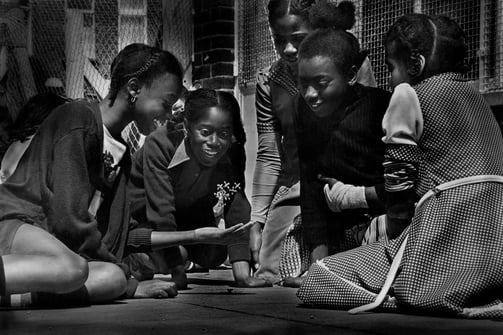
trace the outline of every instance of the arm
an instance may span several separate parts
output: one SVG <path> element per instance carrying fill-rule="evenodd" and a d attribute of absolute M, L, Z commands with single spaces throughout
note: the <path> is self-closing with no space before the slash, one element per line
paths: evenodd
<path fill-rule="evenodd" d="M 53 195 L 48 204 L 48 218 L 54 228 L 53 233 L 71 249 L 92 259 L 115 262 L 115 258 L 108 250 L 101 240 L 102 237 L 98 229 L 96 220 L 89 215 L 88 208 L 95 191 L 91 183 L 89 173 L 89 162 L 96 164 L 96 158 L 101 158 L 99 139 L 96 134 L 89 134 L 82 129 L 76 129 L 71 131 L 56 142 L 53 149 L 54 160 L 51 173 L 51 180 Z"/>
<path fill-rule="evenodd" d="M 156 132 L 147 137 L 144 145 L 135 158 L 139 161 L 135 165 L 135 170 L 139 169 L 138 164 L 142 164 L 141 168 L 143 173 L 143 191 L 145 206 L 145 217 L 147 224 L 155 230 L 164 231 L 175 231 L 177 227 L 174 215 L 175 207 L 175 196 L 172 181 L 168 167 L 176 149 L 163 132 Z"/>
<path fill-rule="evenodd" d="M 413 215 L 416 198 L 415 188 L 419 158 L 419 153 L 417 145 L 423 129 L 423 121 L 418 98 L 414 90 L 407 84 L 401 84 L 396 87 L 383 120 L 383 128 L 385 135 L 382 139 L 386 145 L 384 165 L 385 181 L 385 187 L 388 197 L 386 206 L 387 210 L 387 230 L 389 238 L 396 238 L 410 222 Z"/>
<path fill-rule="evenodd" d="M 229 260 L 232 265 L 232 270 L 237 287 L 259 287 L 272 286 L 264 279 L 258 278 L 250 276 L 250 255 L 248 239 L 248 230 L 247 234 L 241 238 L 235 239 L 233 243 L 229 244 L 228 248 Z M 235 227 L 243 222 L 248 222 L 250 218 L 250 212 L 251 210 L 249 202 L 244 192 L 244 164 L 241 171 L 237 169 L 233 165 L 233 179 L 238 181 L 241 186 L 231 199 L 229 204 L 224 207 L 225 224 L 228 229 Z M 245 226 L 251 226 L 257 224 L 252 221 Z M 244 148 L 241 148 L 243 154 L 244 156 Z"/>
<path fill-rule="evenodd" d="M 246 240 L 248 236 L 248 231 L 252 223 L 244 224 L 241 223 L 225 229 L 221 229 L 216 227 L 205 227 L 187 231 L 175 231 L 171 232 L 159 231 L 152 231 L 151 236 L 151 244 L 153 251 L 157 250 L 180 245 L 201 244 L 235 245 L 236 241 Z"/>
<path fill-rule="evenodd" d="M 257 77 L 256 98 L 257 129 L 258 133 L 258 147 L 255 170 L 253 179 L 252 202 L 252 210 L 251 219 L 256 222 L 265 223 L 269 207 L 277 187 L 277 183 L 281 169 L 281 164 L 279 147 L 281 139 L 279 121 L 273 113 L 271 92 L 266 73 L 260 72 Z"/>

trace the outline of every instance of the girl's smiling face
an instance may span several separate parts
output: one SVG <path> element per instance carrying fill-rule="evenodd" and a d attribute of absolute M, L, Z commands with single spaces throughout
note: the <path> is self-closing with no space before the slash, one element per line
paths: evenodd
<path fill-rule="evenodd" d="M 230 147 L 232 143 L 233 130 L 231 113 L 219 107 L 210 107 L 205 110 L 202 117 L 188 125 L 188 137 L 190 148 L 196 159 L 202 165 L 208 167 L 214 166 L 225 154 Z"/>
<path fill-rule="evenodd" d="M 292 64 L 296 64 L 298 59 L 297 60 L 298 49 L 300 44 L 310 31 L 309 25 L 305 22 L 301 16 L 287 14 L 280 18 L 277 18 L 271 25 L 271 30 L 276 50 L 281 58 Z"/>
<path fill-rule="evenodd" d="M 332 113 L 343 103 L 345 95 L 349 86 L 349 76 L 342 73 L 328 56 L 319 55 L 311 58 L 303 58 L 299 60 L 299 77 L 300 91 L 306 102 L 312 111 L 319 117 L 326 117 Z"/>
<path fill-rule="evenodd" d="M 142 85 L 138 92 L 134 106 L 134 119 L 141 133 L 148 135 L 154 128 L 154 119 L 159 118 L 163 118 L 166 112 L 171 112 L 172 105 L 177 100 L 182 88 L 181 83 L 181 79 L 177 76 L 170 73 L 166 73 L 154 79 L 150 85 Z"/>

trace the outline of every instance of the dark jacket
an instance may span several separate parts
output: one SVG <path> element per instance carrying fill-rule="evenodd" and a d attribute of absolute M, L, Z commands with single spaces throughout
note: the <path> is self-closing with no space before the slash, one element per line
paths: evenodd
<path fill-rule="evenodd" d="M 340 238 L 343 230 L 364 221 L 367 214 L 373 214 L 384 213 L 384 201 L 385 195 L 383 173 L 384 145 L 381 139 L 383 135 L 381 123 L 391 95 L 383 90 L 355 84 L 349 93 L 347 107 L 324 118 L 318 118 L 309 108 L 302 97 L 298 97 L 295 118 L 300 165 L 301 181 L 301 213 L 305 238 L 310 245 L 315 246 L 322 244 L 329 245 L 329 236 L 335 233 Z M 375 186 L 379 197 L 383 199 L 382 207 L 376 210 L 368 209 L 346 210 L 339 213 L 332 213 L 326 204 L 323 192 L 323 185 L 317 178 L 318 174 L 334 178 L 344 183 L 359 186 Z"/>
<path fill-rule="evenodd" d="M 244 152 L 239 155 L 236 151 L 243 151 L 243 146 L 235 146 L 213 167 L 208 168 L 199 165 L 191 155 L 190 148 L 184 140 L 184 133 L 180 131 L 169 132 L 166 127 L 161 127 L 147 137 L 142 148 L 135 153 L 129 188 L 129 194 L 131 201 L 131 213 L 133 220 L 137 222 L 139 227 L 146 227 L 161 231 L 191 230 L 207 226 L 215 226 L 215 217 L 213 208 L 217 202 L 217 186 L 227 182 L 231 186 L 235 183 L 239 183 L 239 190 L 235 193 L 229 193 L 230 197 L 225 201 L 224 216 L 227 228 L 239 223 L 247 223 L 250 218 L 250 205 L 244 193 Z M 249 260 L 248 240 L 244 240 L 229 247 L 229 256 L 231 260 Z"/>

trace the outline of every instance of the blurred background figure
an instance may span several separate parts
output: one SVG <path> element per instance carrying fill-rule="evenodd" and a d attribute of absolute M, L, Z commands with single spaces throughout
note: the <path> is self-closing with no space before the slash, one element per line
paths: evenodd
<path fill-rule="evenodd" d="M 15 170 L 24 153 L 30 144 L 33 137 L 40 125 L 55 108 L 69 101 L 70 100 L 53 93 L 42 93 L 36 95 L 29 99 L 27 103 L 21 109 L 12 125 L 8 127 L 7 136 L 7 148 L 1 162 L 0 169 L 0 184 L 4 182 Z"/>

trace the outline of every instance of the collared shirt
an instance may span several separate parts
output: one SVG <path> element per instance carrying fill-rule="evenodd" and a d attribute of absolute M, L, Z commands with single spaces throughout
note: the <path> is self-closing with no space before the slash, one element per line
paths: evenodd
<path fill-rule="evenodd" d="M 214 171 L 215 167 L 206 167 L 202 166 L 193 158 L 187 142 L 185 140 L 179 144 L 171 161 L 168 166 L 168 169 L 173 170 L 179 167 L 180 171 L 176 180 L 173 180 L 174 191 L 176 195 L 175 200 L 175 206 L 179 211 L 188 209 L 199 199 L 207 195 L 209 188 L 210 179 Z M 223 159 L 228 158 L 225 155 Z"/>
<path fill-rule="evenodd" d="M 239 223 L 245 223 L 249 221 L 250 205 L 244 193 L 243 171 L 238 171 L 237 165 L 232 164 L 229 154 L 222 157 L 214 167 L 207 167 L 200 165 L 191 152 L 190 147 L 181 132 L 169 132 L 166 127 L 161 127 L 147 137 L 144 146 L 137 151 L 134 156 L 129 188 L 129 196 L 131 203 L 131 214 L 134 221 L 138 222 L 139 226 L 152 228 L 159 231 L 182 231 L 217 225 L 213 207 L 218 203 L 217 195 L 219 186 L 227 183 L 232 187 L 235 183 L 239 183 L 241 187 L 237 192 L 233 192 L 225 202 L 225 225 L 229 227 Z M 229 248 L 229 257 L 234 260 L 249 259 L 248 241 L 242 240 Z"/>

